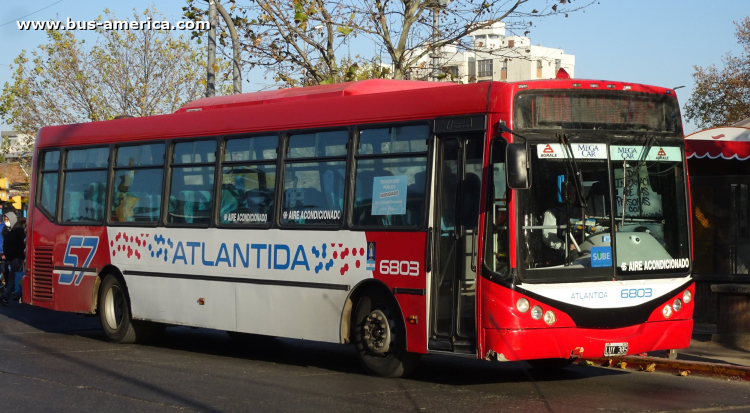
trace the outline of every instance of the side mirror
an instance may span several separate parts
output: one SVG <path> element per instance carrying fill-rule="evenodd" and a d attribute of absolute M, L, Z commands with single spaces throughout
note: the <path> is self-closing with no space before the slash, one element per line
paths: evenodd
<path fill-rule="evenodd" d="M 507 186 L 513 189 L 529 189 L 531 185 L 530 165 L 528 155 L 529 152 L 527 143 L 511 143 L 507 145 L 506 156 Z"/>

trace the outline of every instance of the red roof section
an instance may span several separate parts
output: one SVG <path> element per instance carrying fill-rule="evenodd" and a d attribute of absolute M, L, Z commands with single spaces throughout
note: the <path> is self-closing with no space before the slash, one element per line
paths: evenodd
<path fill-rule="evenodd" d="M 285 102 L 301 99 L 317 99 L 327 97 L 338 97 L 381 93 L 432 88 L 458 86 L 452 83 L 396 80 L 378 79 L 341 83 L 300 88 L 291 88 L 215 97 L 198 99 L 183 106 L 177 112 L 184 112 L 197 109 L 201 110 L 239 106 Z"/>

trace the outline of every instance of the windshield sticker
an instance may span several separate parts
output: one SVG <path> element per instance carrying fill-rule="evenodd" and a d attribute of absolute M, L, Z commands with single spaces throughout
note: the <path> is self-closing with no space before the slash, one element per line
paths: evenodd
<path fill-rule="evenodd" d="M 679 147 L 658 146 L 654 145 L 650 149 L 645 161 L 651 161 L 678 162 L 682 161 L 682 155 Z M 610 148 L 611 159 L 614 161 L 636 161 L 640 160 L 643 153 L 643 146 L 624 146 L 612 145 Z"/>
<path fill-rule="evenodd" d="M 680 269 L 689 268 L 690 260 L 686 258 L 680 259 L 665 259 L 657 260 L 637 261 L 623 262 L 620 266 L 622 271 L 640 271 L 659 270 Z"/>
<path fill-rule="evenodd" d="M 591 247 L 591 267 L 612 267 L 612 253 L 611 246 L 600 246 L 598 247 Z"/>
<path fill-rule="evenodd" d="M 627 171 L 626 179 L 623 179 L 623 168 L 616 168 L 614 171 L 616 194 L 617 214 L 621 216 L 625 207 L 625 216 L 654 217 L 661 217 L 663 213 L 662 210 L 662 200 L 661 195 L 656 193 L 651 185 L 647 167 L 636 168 L 635 165 L 629 165 Z M 640 169 L 638 172 L 638 180 L 635 175 L 636 169 Z M 622 204 L 625 197 L 625 205 Z"/>
<path fill-rule="evenodd" d="M 606 144 L 580 143 L 571 144 L 572 153 L 575 159 L 607 159 L 606 148 Z M 567 151 L 561 144 L 553 143 L 548 144 L 537 144 L 537 154 L 539 159 L 567 159 Z"/>
<path fill-rule="evenodd" d="M 404 175 L 396 176 L 374 177 L 373 180 L 372 206 L 371 215 L 401 215 L 406 214 L 406 198 L 408 177 Z"/>

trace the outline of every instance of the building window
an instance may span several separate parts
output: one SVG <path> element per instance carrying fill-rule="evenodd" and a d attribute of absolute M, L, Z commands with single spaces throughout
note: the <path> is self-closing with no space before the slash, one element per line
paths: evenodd
<path fill-rule="evenodd" d="M 486 60 L 479 60 L 478 63 L 478 77 L 490 77 L 492 76 L 493 68 L 493 61 L 490 59 Z"/>
<path fill-rule="evenodd" d="M 210 221 L 214 188 L 214 181 L 216 154 L 216 140 L 204 140 L 202 141 L 183 142 L 175 144 L 171 170 L 172 170 L 167 223 L 171 224 L 194 225 L 208 225 Z"/>
<path fill-rule="evenodd" d="M 349 131 L 327 131 L 322 132 L 294 135 L 290 136 L 284 163 L 284 188 L 281 223 L 297 225 L 340 225 L 344 201 L 347 146 L 349 138 Z"/>
<path fill-rule="evenodd" d="M 429 129 L 427 125 L 408 126 L 373 129 L 366 129 L 360 132 L 359 146 L 356 157 L 356 173 L 352 221 L 355 226 L 362 227 L 401 228 L 420 228 L 424 220 L 426 177 Z"/>
<path fill-rule="evenodd" d="M 161 209 L 164 163 L 165 159 L 165 143 L 118 147 L 114 169 L 114 185 L 110 207 L 110 221 L 115 222 L 127 222 L 150 223 L 158 222 L 160 217 Z"/>
<path fill-rule="evenodd" d="M 506 59 L 502 62 L 501 71 L 501 80 L 507 80 L 507 68 L 508 64 Z"/>
<path fill-rule="evenodd" d="M 221 192 L 219 218 L 219 222 L 223 224 L 250 225 L 267 225 L 273 221 L 273 216 L 276 182 L 276 165 L 278 142 L 278 136 L 260 136 L 227 140 L 222 167 Z"/>
<path fill-rule="evenodd" d="M 63 191 L 62 222 L 91 222 L 98 223 L 103 221 L 106 194 L 107 170 L 109 162 L 109 148 L 90 148 L 78 150 L 68 150 L 65 168 L 65 179 Z"/>
<path fill-rule="evenodd" d="M 537 78 L 542 78 L 542 60 L 537 60 Z"/>
<path fill-rule="evenodd" d="M 459 75 L 458 66 L 446 66 L 444 69 L 445 72 L 451 76 L 451 80 L 456 79 L 460 76 Z"/>
<path fill-rule="evenodd" d="M 508 43 L 508 47 L 512 48 L 515 47 L 515 41 L 513 40 L 509 40 Z"/>
<path fill-rule="evenodd" d="M 54 217 L 56 213 L 57 196 L 59 176 L 60 150 L 52 150 L 44 153 L 42 157 L 41 168 L 41 188 L 39 189 L 40 197 L 40 204 L 48 213 Z"/>

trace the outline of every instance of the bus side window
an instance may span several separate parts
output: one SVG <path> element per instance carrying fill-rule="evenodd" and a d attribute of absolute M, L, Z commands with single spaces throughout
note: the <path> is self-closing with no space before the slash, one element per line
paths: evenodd
<path fill-rule="evenodd" d="M 40 187 L 38 191 L 40 193 L 39 198 L 40 206 L 54 219 L 56 212 L 57 199 L 59 176 L 60 154 L 60 150 L 51 150 L 43 153 L 40 167 L 41 173 Z"/>
<path fill-rule="evenodd" d="M 163 183 L 163 172 L 165 157 L 165 143 L 118 147 L 114 169 L 114 186 L 110 206 L 110 221 L 115 222 L 129 222 L 152 223 L 159 221 L 161 210 L 161 198 Z"/>
<path fill-rule="evenodd" d="M 492 143 L 488 182 L 487 211 L 487 227 L 485 233 L 485 243 L 484 261 L 489 270 L 505 278 L 509 273 L 509 237 L 508 202 L 508 194 L 506 182 L 505 157 L 506 141 L 496 138 Z"/>
<path fill-rule="evenodd" d="M 106 193 L 106 186 L 110 151 L 108 147 L 103 148 L 91 148 L 72 150 L 68 150 L 65 166 L 65 173 L 63 193 L 62 216 L 62 222 L 103 222 Z"/>
<path fill-rule="evenodd" d="M 216 146 L 216 140 L 195 141 L 176 143 L 172 161 L 172 170 L 167 223 L 172 224 L 195 225 L 209 225 L 211 217 L 214 183 Z"/>
<path fill-rule="evenodd" d="M 425 125 L 411 125 L 407 126 L 361 130 L 359 137 L 359 145 L 356 156 L 356 172 L 352 221 L 355 227 L 406 228 L 420 228 L 424 222 L 427 158 L 429 127 Z"/>
<path fill-rule="evenodd" d="M 219 219 L 218 223 L 242 225 L 258 224 L 267 225 L 273 221 L 274 201 L 275 197 L 276 167 L 278 136 L 272 135 L 227 140 L 225 147 L 222 166 Z"/>
<path fill-rule="evenodd" d="M 303 225 L 339 225 L 341 221 L 346 183 L 345 179 L 347 146 L 349 139 L 349 131 L 327 131 L 322 132 L 292 135 L 289 138 L 288 148 L 284 163 L 284 190 L 282 198 L 282 216 L 280 222 L 284 224 Z"/>

